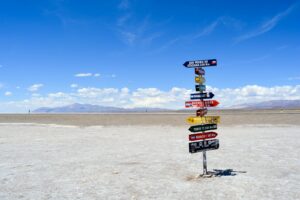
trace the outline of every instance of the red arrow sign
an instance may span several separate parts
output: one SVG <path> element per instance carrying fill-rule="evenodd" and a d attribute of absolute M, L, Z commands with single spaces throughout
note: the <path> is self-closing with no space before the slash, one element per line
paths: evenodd
<path fill-rule="evenodd" d="M 208 107 L 214 107 L 218 105 L 219 103 L 218 101 L 214 100 L 203 101 L 199 100 L 201 101 L 186 101 L 185 103 L 185 107 L 188 108 L 197 107 L 201 108 Z"/>
<path fill-rule="evenodd" d="M 218 134 L 215 132 L 207 132 L 203 133 L 193 134 L 189 135 L 189 140 L 191 141 L 202 140 L 207 139 L 211 139 L 217 137 Z"/>

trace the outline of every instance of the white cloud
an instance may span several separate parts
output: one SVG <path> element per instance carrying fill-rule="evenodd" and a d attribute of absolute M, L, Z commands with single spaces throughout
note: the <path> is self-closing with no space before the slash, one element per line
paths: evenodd
<path fill-rule="evenodd" d="M 11 111 L 25 111 L 29 108 L 32 110 L 41 107 L 53 107 L 66 105 L 74 103 L 84 103 L 108 106 L 114 106 L 127 108 L 140 107 L 154 107 L 176 109 L 183 109 L 185 101 L 189 100 L 190 93 L 196 92 L 190 89 L 175 87 L 168 90 L 161 90 L 157 88 L 139 88 L 134 90 L 130 90 L 125 87 L 120 89 L 116 88 L 100 88 L 91 87 L 87 88 L 78 88 L 75 92 L 69 93 L 59 92 L 46 95 L 32 95 L 31 99 L 26 99 L 22 101 L 6 102 L 0 103 L 0 112 L 10 107 Z M 300 99 L 300 85 L 292 86 L 282 86 L 266 87 L 255 85 L 245 85 L 247 86 L 236 88 L 223 88 L 223 89 L 207 86 L 207 89 L 215 94 L 215 99 L 220 102 L 220 107 L 224 108 L 246 103 L 251 103 L 272 100 L 293 100 Z"/>
<path fill-rule="evenodd" d="M 42 84 L 35 84 L 33 85 L 26 89 L 31 92 L 35 92 L 39 90 L 39 89 L 45 85 Z"/>
<path fill-rule="evenodd" d="M 296 4 L 294 4 L 287 9 L 281 12 L 274 16 L 270 19 L 264 23 L 256 30 L 245 34 L 237 38 L 235 42 L 237 43 L 263 34 L 268 32 L 272 30 L 279 22 L 281 20 L 286 16 L 292 12 L 296 6 Z"/>
<path fill-rule="evenodd" d="M 80 73 L 73 75 L 76 77 L 80 77 L 78 78 L 83 77 L 92 77 L 92 76 L 96 77 L 100 77 L 100 74 L 98 73 L 92 74 L 94 73 Z"/>
<path fill-rule="evenodd" d="M 12 94 L 12 92 L 8 91 L 7 91 L 3 94 L 6 96 L 11 96 Z"/>
<path fill-rule="evenodd" d="M 79 73 L 74 75 L 76 76 L 74 77 L 90 77 L 94 75 L 91 73 Z"/>
<path fill-rule="evenodd" d="M 71 84 L 70 87 L 73 88 L 77 88 L 78 86 L 78 84 Z"/>

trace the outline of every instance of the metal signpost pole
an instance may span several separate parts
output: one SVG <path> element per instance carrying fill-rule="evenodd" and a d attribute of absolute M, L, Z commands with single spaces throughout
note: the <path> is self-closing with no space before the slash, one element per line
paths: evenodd
<path fill-rule="evenodd" d="M 207 164 L 206 151 L 203 151 L 203 175 L 207 175 Z"/>

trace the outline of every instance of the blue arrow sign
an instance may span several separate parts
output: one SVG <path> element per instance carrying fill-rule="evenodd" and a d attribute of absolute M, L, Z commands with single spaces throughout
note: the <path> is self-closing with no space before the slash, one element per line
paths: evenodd
<path fill-rule="evenodd" d="M 192 100 L 201 99 L 210 99 L 214 97 L 214 94 L 211 92 L 207 92 L 203 93 L 195 93 L 190 95 L 190 99 Z"/>

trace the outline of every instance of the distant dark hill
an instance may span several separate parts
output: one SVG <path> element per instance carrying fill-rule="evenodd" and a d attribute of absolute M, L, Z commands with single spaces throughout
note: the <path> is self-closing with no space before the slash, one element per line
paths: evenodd
<path fill-rule="evenodd" d="M 270 100 L 272 101 L 267 101 L 256 103 L 243 104 L 235 106 L 232 108 L 239 109 L 291 109 L 300 108 L 300 100 Z"/>
<path fill-rule="evenodd" d="M 77 104 L 66 105 L 68 106 L 56 107 L 51 108 L 49 107 L 42 107 L 37 109 L 32 112 L 37 113 L 107 113 L 126 112 L 157 112 L 168 111 L 168 109 L 152 108 L 144 108 L 144 107 L 128 109 L 116 107 L 112 107 L 96 105 L 86 104 L 81 104 L 75 103 Z"/>

